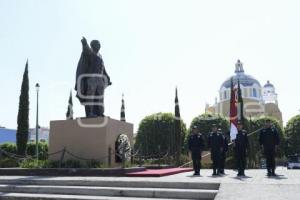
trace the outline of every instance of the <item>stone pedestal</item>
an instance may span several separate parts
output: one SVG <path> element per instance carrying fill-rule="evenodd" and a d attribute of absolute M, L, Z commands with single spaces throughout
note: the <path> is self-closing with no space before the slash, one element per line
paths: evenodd
<path fill-rule="evenodd" d="M 105 164 L 109 164 L 113 167 L 120 164 L 115 163 L 115 144 L 117 139 L 120 134 L 126 134 L 132 147 L 133 143 L 133 124 L 128 123 L 106 117 L 103 118 L 85 118 L 73 120 L 67 120 L 51 121 L 50 124 L 49 149 L 49 160 L 60 160 L 63 152 L 51 155 L 51 154 L 65 149 L 68 153 L 63 154 L 64 160 L 78 160 L 84 162 L 84 159 L 93 159 Z"/>

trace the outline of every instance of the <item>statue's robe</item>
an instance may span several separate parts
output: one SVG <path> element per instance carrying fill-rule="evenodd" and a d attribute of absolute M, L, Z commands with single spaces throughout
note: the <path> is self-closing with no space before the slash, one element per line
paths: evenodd
<path fill-rule="evenodd" d="M 87 81 L 88 77 L 85 77 L 81 79 L 81 83 L 80 84 L 78 83 L 79 79 L 79 76 L 85 74 L 89 74 L 93 73 L 95 74 L 99 74 L 99 70 L 101 67 L 102 74 L 106 77 L 105 88 L 111 84 L 110 78 L 106 71 L 100 54 L 97 55 L 92 52 L 88 45 L 85 45 L 82 52 L 77 66 L 76 75 L 75 89 L 77 92 L 76 96 L 79 100 L 81 104 L 83 104 L 89 100 L 83 97 L 88 95 L 87 94 L 87 90 L 88 86 L 87 85 Z M 98 70 L 95 66 L 92 67 L 92 61 L 91 56 L 96 56 L 100 57 L 101 63 Z M 79 90 L 81 93 L 81 95 L 79 95 Z"/>
<path fill-rule="evenodd" d="M 78 80 L 79 76 L 87 73 L 87 71 L 89 64 L 89 59 L 87 54 L 83 51 L 81 54 L 77 67 L 76 74 L 75 90 L 77 91 L 76 97 L 79 99 L 80 103 L 82 103 L 86 102 L 86 98 L 85 100 L 82 96 L 86 96 L 87 94 L 87 78 L 83 78 L 82 77 L 81 82 L 79 85 Z M 81 93 L 81 95 L 79 95 L 79 90 Z"/>

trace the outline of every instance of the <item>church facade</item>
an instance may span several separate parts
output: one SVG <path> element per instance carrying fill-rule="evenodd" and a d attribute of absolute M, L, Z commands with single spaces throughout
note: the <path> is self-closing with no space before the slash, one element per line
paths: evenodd
<path fill-rule="evenodd" d="M 254 118 L 262 116 L 270 116 L 276 118 L 282 125 L 282 114 L 279 108 L 278 103 L 277 94 L 274 85 L 269 82 L 262 86 L 259 81 L 252 76 L 245 73 L 244 69 L 243 64 L 239 59 L 235 65 L 235 74 L 231 76 L 223 82 L 219 90 L 219 97 L 215 101 L 214 105 L 206 105 L 205 112 L 209 113 L 218 114 L 225 116 L 229 116 L 230 107 L 231 85 L 231 78 L 233 81 L 234 87 L 237 87 L 238 81 L 239 79 L 244 105 L 244 116 L 248 118 Z"/>

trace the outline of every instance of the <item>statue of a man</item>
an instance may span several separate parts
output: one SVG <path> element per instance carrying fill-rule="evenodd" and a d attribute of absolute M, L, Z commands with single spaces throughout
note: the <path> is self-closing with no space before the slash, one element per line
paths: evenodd
<path fill-rule="evenodd" d="M 99 117 L 104 117 L 104 91 L 107 86 L 111 85 L 110 77 L 108 75 L 105 69 L 103 61 L 99 51 L 101 47 L 99 40 L 92 40 L 90 44 L 91 48 L 89 46 L 86 39 L 83 37 L 81 41 L 82 45 L 82 53 L 80 59 L 78 63 L 76 74 L 76 79 L 75 90 L 77 91 L 77 95 L 76 95 L 79 100 L 81 104 L 85 106 L 86 118 Z"/>

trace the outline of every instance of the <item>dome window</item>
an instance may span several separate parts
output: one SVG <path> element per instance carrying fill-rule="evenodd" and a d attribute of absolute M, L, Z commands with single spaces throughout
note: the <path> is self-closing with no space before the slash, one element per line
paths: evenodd
<path fill-rule="evenodd" d="M 253 96 L 252 94 L 253 97 L 257 97 L 257 92 L 256 88 L 253 88 Z"/>

